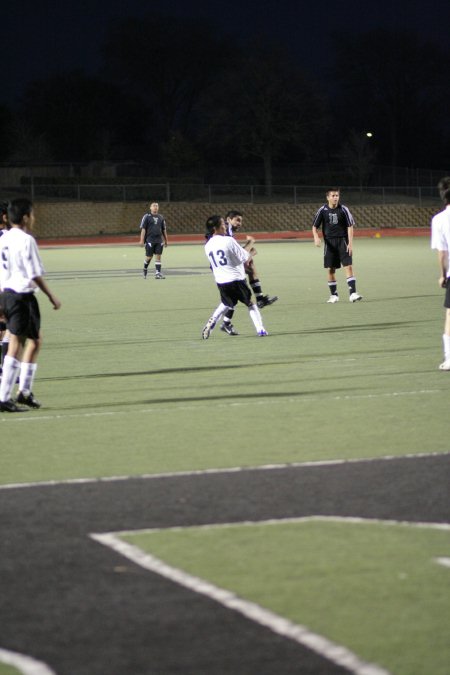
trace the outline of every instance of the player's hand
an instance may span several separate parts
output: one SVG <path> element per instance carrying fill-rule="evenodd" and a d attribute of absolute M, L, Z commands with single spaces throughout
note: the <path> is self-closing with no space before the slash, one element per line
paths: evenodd
<path fill-rule="evenodd" d="M 439 286 L 442 288 L 446 288 L 447 284 L 447 279 L 445 276 L 441 276 L 439 279 Z"/>
<path fill-rule="evenodd" d="M 321 239 L 319 238 L 315 238 L 314 241 L 314 243 L 316 247 L 320 247 L 321 245 Z"/>
<path fill-rule="evenodd" d="M 50 300 L 53 306 L 53 309 L 56 310 L 60 309 L 61 305 L 61 303 L 59 299 L 54 296 L 52 296 L 51 295 Z"/>

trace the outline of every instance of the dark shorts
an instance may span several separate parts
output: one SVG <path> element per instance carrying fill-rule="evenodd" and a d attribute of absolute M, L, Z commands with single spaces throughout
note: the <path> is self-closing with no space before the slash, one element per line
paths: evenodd
<path fill-rule="evenodd" d="M 146 256 L 151 257 L 156 254 L 156 255 L 160 255 L 163 251 L 164 245 L 163 243 L 158 243 L 146 242 L 145 247 Z"/>
<path fill-rule="evenodd" d="M 444 307 L 448 309 L 450 309 L 450 278 L 447 278 L 446 285 L 445 297 L 444 302 Z"/>
<path fill-rule="evenodd" d="M 324 239 L 324 268 L 333 268 L 338 269 L 342 266 L 346 267 L 352 264 L 352 256 L 347 251 L 347 247 L 348 243 L 345 237 L 333 237 Z"/>
<path fill-rule="evenodd" d="M 6 319 L 6 326 L 11 333 L 18 336 L 24 336 L 31 339 L 37 340 L 40 334 L 41 320 L 39 305 L 34 293 L 17 293 L 5 290 L 0 296 L 0 304 L 3 308 L 4 315 Z"/>
<path fill-rule="evenodd" d="M 221 284 L 217 284 L 219 290 L 222 303 L 230 308 L 234 308 L 239 301 L 248 307 L 250 307 L 253 303 L 251 291 L 245 280 L 237 280 L 232 282 Z"/>

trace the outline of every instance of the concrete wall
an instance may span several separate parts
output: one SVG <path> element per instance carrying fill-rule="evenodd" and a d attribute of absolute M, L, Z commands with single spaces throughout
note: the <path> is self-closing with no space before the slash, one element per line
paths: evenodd
<path fill-rule="evenodd" d="M 147 203 L 129 203 L 69 202 L 39 203 L 35 204 L 36 221 L 35 232 L 39 238 L 48 238 L 107 235 L 114 234 L 138 234 L 141 220 L 148 207 Z M 206 219 L 214 213 L 224 214 L 231 208 L 240 209 L 244 215 L 244 229 L 248 232 L 264 232 L 309 229 L 314 215 L 320 203 L 295 205 L 277 204 L 262 205 L 219 203 L 177 203 L 160 203 L 160 211 L 166 218 L 169 233 L 189 234 L 203 232 Z M 367 228 L 387 227 L 391 228 L 412 227 L 427 227 L 433 215 L 440 209 L 431 207 L 419 207 L 407 205 L 372 206 L 354 206 L 349 204 L 357 226 Z"/>

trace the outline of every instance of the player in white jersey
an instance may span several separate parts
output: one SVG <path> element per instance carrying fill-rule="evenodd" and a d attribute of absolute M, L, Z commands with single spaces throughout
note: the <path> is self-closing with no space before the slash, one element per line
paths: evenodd
<path fill-rule="evenodd" d="M 251 290 L 246 282 L 246 273 L 243 265 L 252 258 L 252 253 L 246 250 L 235 241 L 233 237 L 226 236 L 226 227 L 224 219 L 220 216 L 214 215 L 209 218 L 206 225 L 209 238 L 205 245 L 205 252 L 219 290 L 221 302 L 207 322 L 203 329 L 202 334 L 203 339 L 208 339 L 212 330 L 227 310 L 234 309 L 237 303 L 241 302 L 247 306 L 258 336 L 267 336 L 268 334 L 263 325 L 261 315 L 257 306 L 253 302 Z"/>
<path fill-rule="evenodd" d="M 37 366 L 37 358 L 41 344 L 41 322 L 39 306 L 34 293 L 39 289 L 46 294 L 55 310 L 61 307 L 60 301 L 53 295 L 43 278 L 44 270 L 39 254 L 36 240 L 27 232 L 33 228 L 34 216 L 32 203 L 27 199 L 20 198 L 12 201 L 8 207 L 8 215 L 11 229 L 0 238 L 0 302 L 10 335 L 8 351 L 4 359 L 2 379 L 0 386 L 0 411 L 9 412 L 21 412 L 23 408 L 18 407 L 17 402 L 32 408 L 40 408 L 40 403 L 33 397 L 32 388 Z M 16 376 L 19 371 L 19 390 L 16 402 L 11 398 Z"/>
<path fill-rule="evenodd" d="M 438 185 L 440 195 L 445 205 L 445 209 L 433 217 L 431 223 L 431 248 L 438 250 L 438 259 L 440 271 L 439 283 L 440 287 L 445 288 L 445 295 L 444 306 L 446 310 L 443 339 L 444 360 L 439 366 L 440 370 L 450 371 L 450 270 L 449 261 L 450 239 L 450 177 L 443 177 Z"/>

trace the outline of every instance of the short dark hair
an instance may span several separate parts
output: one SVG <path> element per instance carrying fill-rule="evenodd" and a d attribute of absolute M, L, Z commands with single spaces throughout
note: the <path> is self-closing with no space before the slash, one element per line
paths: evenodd
<path fill-rule="evenodd" d="M 11 224 L 18 225 L 22 223 L 25 216 L 30 216 L 33 208 L 33 204 L 29 199 L 25 198 L 18 198 L 11 201 L 8 206 L 8 217 Z"/>
<path fill-rule="evenodd" d="M 327 189 L 326 193 L 327 195 L 331 192 L 336 192 L 340 193 L 340 191 L 341 191 L 339 187 L 331 187 Z"/>
<path fill-rule="evenodd" d="M 447 203 L 449 203 L 445 196 L 446 194 L 450 189 L 450 176 L 446 176 L 442 178 L 441 179 L 438 184 L 438 188 L 441 199 Z"/>
<path fill-rule="evenodd" d="M 211 238 L 215 230 L 219 228 L 222 220 L 222 216 L 216 214 L 209 217 L 206 222 L 206 230 L 205 237 L 207 240 Z"/>
<path fill-rule="evenodd" d="M 229 210 L 226 215 L 226 219 L 232 219 L 238 216 L 242 217 L 243 216 L 242 212 L 241 212 L 237 210 Z"/>

